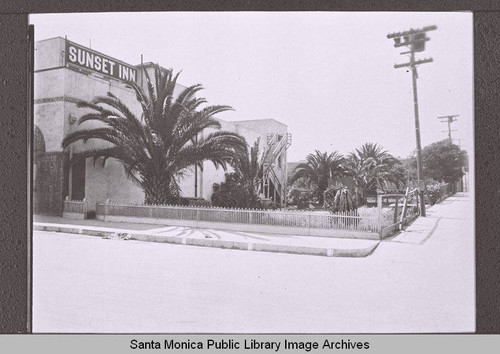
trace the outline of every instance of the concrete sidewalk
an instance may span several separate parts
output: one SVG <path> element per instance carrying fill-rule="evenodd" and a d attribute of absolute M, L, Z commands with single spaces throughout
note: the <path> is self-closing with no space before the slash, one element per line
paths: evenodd
<path fill-rule="evenodd" d="M 428 216 L 424 218 L 417 218 L 411 225 L 401 232 L 382 241 L 321 237 L 269 234 L 232 231 L 225 231 L 213 229 L 201 229 L 185 227 L 132 223 L 106 222 L 94 219 L 84 220 L 73 220 L 54 216 L 34 215 L 34 230 L 58 232 L 108 238 L 122 238 L 140 241 L 166 243 L 256 251 L 262 251 L 335 257 L 365 257 L 373 253 L 381 242 L 396 242 L 416 244 L 422 244 L 431 236 L 439 221 L 441 206 L 436 205 L 428 210 Z M 443 203 L 447 203 L 446 199 Z"/>
<path fill-rule="evenodd" d="M 65 218 L 59 216 L 39 215 L 33 215 L 33 220 L 34 224 L 38 223 L 42 223 L 62 225 L 76 225 L 88 227 L 93 228 L 97 228 L 112 229 L 116 231 L 115 229 L 126 230 L 146 230 L 154 228 L 164 227 L 166 225 L 158 225 L 135 223 L 113 222 L 107 222 L 95 219 L 77 220 Z"/>
<path fill-rule="evenodd" d="M 414 244 L 422 244 L 430 237 L 437 226 L 440 218 L 439 213 L 437 214 L 427 211 L 427 217 L 419 217 L 416 219 L 408 226 L 399 232 L 395 234 L 384 239 L 383 242 L 396 242 Z"/>
<path fill-rule="evenodd" d="M 426 217 L 419 217 L 403 230 L 390 237 L 384 239 L 383 242 L 396 242 L 410 244 L 422 245 L 431 237 L 438 226 L 442 218 L 449 217 L 450 210 L 450 204 L 459 203 L 461 199 L 468 198 L 467 194 L 463 193 L 457 193 L 449 197 L 438 204 L 426 208 Z"/>

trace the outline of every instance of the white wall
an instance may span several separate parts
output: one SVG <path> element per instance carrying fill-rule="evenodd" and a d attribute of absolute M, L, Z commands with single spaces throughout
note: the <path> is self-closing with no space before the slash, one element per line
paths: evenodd
<path fill-rule="evenodd" d="M 144 203 L 144 193 L 141 187 L 131 179 L 127 177 L 123 167 L 119 161 L 112 159 L 108 159 L 103 168 L 101 159 L 94 164 L 93 158 L 86 161 L 86 186 L 85 195 L 91 207 L 95 207 L 95 203 L 101 201 L 108 199 L 112 201 L 126 203 Z"/>
<path fill-rule="evenodd" d="M 40 41 L 35 43 L 35 54 L 34 69 L 35 71 L 48 69 L 49 68 L 61 67 L 64 63 L 65 40 L 60 37 Z"/>

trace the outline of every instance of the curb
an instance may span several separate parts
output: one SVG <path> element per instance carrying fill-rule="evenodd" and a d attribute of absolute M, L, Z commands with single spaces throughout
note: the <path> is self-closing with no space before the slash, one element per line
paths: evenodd
<path fill-rule="evenodd" d="M 175 236 L 169 236 L 129 232 L 124 232 L 128 239 L 145 242 L 166 243 L 218 248 L 265 252 L 294 254 L 309 255 L 331 257 L 350 257 L 354 258 L 365 257 L 373 253 L 378 246 L 380 242 L 366 248 L 352 249 L 339 249 L 323 247 L 297 246 L 278 244 L 260 243 L 206 239 L 198 239 Z M 47 231 L 77 234 L 89 236 L 107 237 L 117 233 L 116 232 L 80 227 L 73 227 L 50 225 L 35 222 L 33 225 L 33 230 L 42 231 Z"/>

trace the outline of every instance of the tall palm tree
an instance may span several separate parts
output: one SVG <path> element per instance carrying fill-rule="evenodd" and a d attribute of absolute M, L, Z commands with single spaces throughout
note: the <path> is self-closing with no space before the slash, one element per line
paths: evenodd
<path fill-rule="evenodd" d="M 367 192 L 374 191 L 378 188 L 386 188 L 389 183 L 393 183 L 398 187 L 404 181 L 398 168 L 402 163 L 382 148 L 383 147 L 375 143 L 365 143 L 348 156 L 344 165 L 346 170 L 346 174 L 352 176 L 355 186 L 357 196 L 364 202 Z"/>
<path fill-rule="evenodd" d="M 208 128 L 220 129 L 220 123 L 214 118 L 215 114 L 231 110 L 231 107 L 223 105 L 200 107 L 207 100 L 195 96 L 203 88 L 199 84 L 188 87 L 174 98 L 174 91 L 179 74 L 174 75 L 172 70 L 166 70 L 156 65 L 154 69 L 154 82 L 146 72 L 147 89 L 145 90 L 137 85 L 133 85 L 138 101 L 142 108 L 142 118 L 136 117 L 126 105 L 110 92 L 105 96 L 96 97 L 90 102 L 80 101 L 77 106 L 91 109 L 90 113 L 84 114 L 78 121 L 78 125 L 91 120 L 101 122 L 100 127 L 75 131 L 64 138 L 62 145 L 66 147 L 75 142 L 96 139 L 106 142 L 101 148 L 89 149 L 78 155 L 77 159 L 90 157 L 107 159 L 112 158 L 119 160 L 130 177 L 141 185 L 145 194 L 145 204 L 158 204 L 175 203 L 180 194 L 179 177 L 186 168 L 197 164 L 202 169 L 202 161 L 210 161 L 217 167 L 226 168 L 227 163 L 235 157 L 246 145 L 243 138 L 236 134 L 225 131 L 216 131 L 200 138 L 199 134 Z"/>
<path fill-rule="evenodd" d="M 306 179 L 309 183 L 313 185 L 315 189 L 314 193 L 318 198 L 321 204 L 323 204 L 323 194 L 328 186 L 328 180 L 331 178 L 342 177 L 344 173 L 343 164 L 345 159 L 337 152 L 333 152 L 329 154 L 326 152 L 321 152 L 316 149 L 314 154 L 309 154 L 306 158 L 307 162 L 299 164 L 295 169 L 292 177 L 290 183 L 293 183 L 299 179 L 302 178 Z"/>

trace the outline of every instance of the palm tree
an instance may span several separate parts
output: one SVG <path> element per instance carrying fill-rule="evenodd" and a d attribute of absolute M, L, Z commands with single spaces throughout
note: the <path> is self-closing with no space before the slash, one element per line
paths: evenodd
<path fill-rule="evenodd" d="M 144 191 L 146 204 L 160 204 L 175 203 L 180 195 L 179 179 L 185 169 L 194 165 L 202 166 L 202 161 L 211 161 L 215 166 L 224 168 L 246 145 L 242 137 L 234 133 L 218 130 L 199 138 L 201 132 L 208 128 L 220 129 L 220 123 L 214 118 L 215 114 L 231 110 L 231 107 L 223 105 L 200 107 L 207 100 L 194 96 L 203 88 L 199 84 L 188 87 L 174 98 L 174 91 L 179 73 L 174 75 L 172 71 L 160 68 L 157 64 L 154 69 L 154 83 L 146 72 L 147 91 L 137 85 L 133 85 L 138 101 L 142 108 L 142 118 L 136 117 L 126 105 L 110 92 L 105 96 L 96 97 L 90 102 L 80 101 L 78 107 L 90 108 L 91 112 L 83 115 L 78 121 L 79 125 L 88 121 L 97 121 L 102 123 L 99 127 L 75 131 L 64 138 L 62 145 L 66 147 L 75 142 L 96 139 L 106 142 L 101 148 L 89 149 L 78 155 L 76 159 L 91 157 L 95 160 L 99 158 L 114 158 L 121 162 L 128 176 L 140 184 Z"/>
<path fill-rule="evenodd" d="M 316 150 L 314 154 L 310 154 L 306 157 L 307 162 L 299 164 L 295 169 L 292 177 L 290 183 L 293 183 L 302 177 L 315 187 L 314 194 L 318 197 L 320 204 L 323 204 L 323 194 L 328 186 L 328 180 L 331 178 L 341 177 L 344 175 L 344 171 L 343 167 L 344 159 L 341 155 L 336 152 L 329 153 Z"/>
<path fill-rule="evenodd" d="M 220 184 L 212 196 L 212 201 L 215 205 L 220 206 L 246 208 L 255 208 L 260 207 L 259 185 L 262 181 L 263 171 L 263 164 L 259 157 L 259 145 L 260 139 L 258 139 L 250 149 L 245 149 L 240 151 L 237 157 L 233 160 L 232 165 L 234 172 L 226 174 L 226 182 Z"/>
<path fill-rule="evenodd" d="M 348 156 L 344 165 L 346 170 L 346 174 L 351 176 L 354 181 L 357 197 L 359 196 L 360 200 L 364 202 L 367 191 L 374 191 L 378 188 L 386 188 L 389 183 L 393 183 L 398 187 L 404 181 L 398 168 L 402 163 L 386 151 L 380 145 L 373 143 L 366 143 L 356 150 Z"/>
<path fill-rule="evenodd" d="M 251 147 L 249 152 L 247 149 L 243 150 L 239 157 L 235 161 L 234 165 L 235 171 L 238 174 L 243 185 L 245 199 L 242 203 L 244 208 L 253 208 L 257 207 L 260 199 L 258 191 L 259 185 L 261 181 L 263 173 L 263 160 L 259 160 L 259 147 L 260 139 L 257 139 L 254 143 L 253 147 Z"/>

